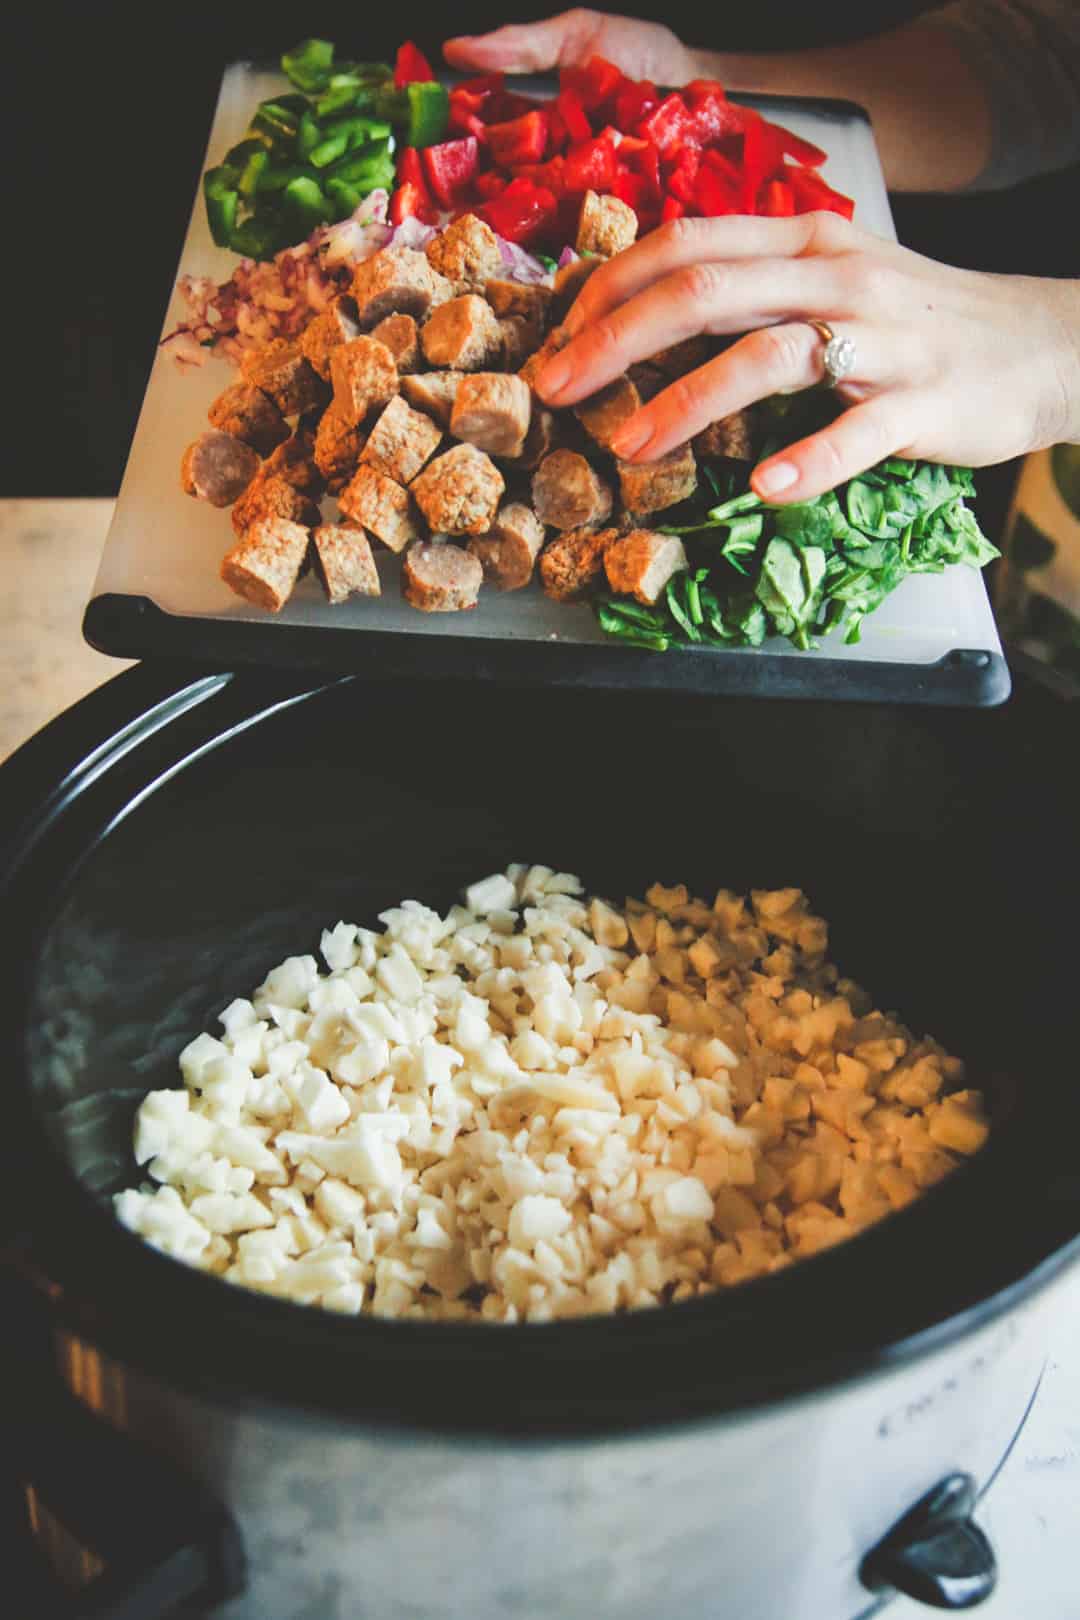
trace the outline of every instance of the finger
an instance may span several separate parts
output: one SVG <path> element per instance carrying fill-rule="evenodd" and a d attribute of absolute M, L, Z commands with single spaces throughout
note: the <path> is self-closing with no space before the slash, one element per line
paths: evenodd
<path fill-rule="evenodd" d="M 918 412 L 913 396 L 890 391 L 844 412 L 826 428 L 790 446 L 759 464 L 751 475 L 751 486 L 762 499 L 778 504 L 811 499 L 868 469 L 884 458 L 906 450 L 918 430 L 916 419 Z"/>
<path fill-rule="evenodd" d="M 823 381 L 823 346 L 820 334 L 803 320 L 764 328 L 751 333 L 713 360 L 673 382 L 623 425 L 611 444 L 613 451 L 623 460 L 650 461 L 666 454 L 709 426 L 771 394 L 801 390 Z M 853 324 L 843 329 L 856 343 L 856 367 L 839 391 L 845 399 L 859 400 L 898 380 L 897 349 L 884 330 Z"/>
<path fill-rule="evenodd" d="M 634 364 L 683 339 L 700 334 L 717 335 L 735 334 L 823 309 L 839 313 L 844 306 L 844 290 L 833 261 L 825 259 L 804 261 L 778 259 L 726 264 L 697 263 L 668 276 L 582 329 L 545 367 L 537 380 L 538 393 L 551 405 L 565 406 L 590 396 Z"/>
<path fill-rule="evenodd" d="M 742 261 L 763 258 L 793 258 L 812 253 L 831 255 L 852 251 L 859 239 L 854 227 L 835 215 L 812 214 L 779 218 L 734 216 L 717 219 L 683 218 L 660 227 L 608 261 L 590 276 L 562 325 L 573 334 L 668 274 L 705 263 Z"/>
<path fill-rule="evenodd" d="M 524 25 L 507 25 L 483 36 L 460 36 L 446 41 L 443 48 L 445 60 L 454 67 L 517 73 L 541 72 L 560 64 L 565 37 L 569 31 L 569 21 L 565 13 L 536 24 Z"/>

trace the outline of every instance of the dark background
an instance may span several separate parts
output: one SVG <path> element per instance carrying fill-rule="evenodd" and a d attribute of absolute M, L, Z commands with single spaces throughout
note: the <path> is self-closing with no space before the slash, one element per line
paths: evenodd
<path fill-rule="evenodd" d="M 136 9 L 112 0 L 80 4 L 46 2 L 5 25 L 2 236 L 8 331 L 3 345 L 9 409 L 0 442 L 0 496 L 109 495 L 117 492 L 195 191 L 222 68 L 235 57 L 273 57 L 304 35 L 319 33 L 366 57 L 389 56 L 407 34 L 433 53 L 448 32 L 477 32 L 506 20 L 542 17 L 554 6 L 510 7 L 483 0 L 456 7 L 317 4 L 188 0 Z M 961 199 L 893 198 L 898 230 L 908 244 L 955 263 L 1029 273 L 1076 273 L 1064 222 L 1074 213 L 1077 173 L 1069 172 L 998 194 Z M 755 0 L 710 11 L 684 0 L 659 6 L 616 8 L 663 18 L 691 43 L 757 50 L 814 45 L 876 31 L 928 7 L 900 0 L 860 5 L 853 24 L 850 5 L 829 1 Z M 982 474 L 981 515 L 994 526 L 1012 477 L 1007 470 Z"/>

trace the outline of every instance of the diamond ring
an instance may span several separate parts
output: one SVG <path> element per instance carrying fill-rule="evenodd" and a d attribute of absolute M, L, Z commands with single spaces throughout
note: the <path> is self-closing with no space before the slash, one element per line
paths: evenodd
<path fill-rule="evenodd" d="M 837 336 L 829 324 L 822 319 L 808 318 L 807 322 L 823 340 L 824 348 L 822 356 L 824 385 L 831 388 L 835 387 L 851 373 L 855 366 L 856 350 L 854 340 L 846 336 Z"/>

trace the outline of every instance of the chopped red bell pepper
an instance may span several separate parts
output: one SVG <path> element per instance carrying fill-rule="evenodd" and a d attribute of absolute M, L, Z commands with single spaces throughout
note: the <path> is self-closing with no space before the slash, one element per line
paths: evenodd
<path fill-rule="evenodd" d="M 661 99 L 655 85 L 649 80 L 637 81 L 627 80 L 617 94 L 615 104 L 615 123 L 625 132 L 636 129 L 639 123 L 655 109 Z"/>
<path fill-rule="evenodd" d="M 691 105 L 702 99 L 715 96 L 726 97 L 726 93 L 719 81 L 711 79 L 694 79 L 683 86 L 681 92 L 685 100 Z"/>
<path fill-rule="evenodd" d="M 694 201 L 699 212 L 706 217 L 717 217 L 742 211 L 741 200 L 738 189 L 728 184 L 715 169 L 702 165 L 699 171 L 695 188 Z"/>
<path fill-rule="evenodd" d="M 501 194 L 485 203 L 479 211 L 480 216 L 495 232 L 511 242 L 526 244 L 535 239 L 555 218 L 558 208 L 557 200 L 552 192 L 523 178 L 516 178 L 510 182 Z"/>
<path fill-rule="evenodd" d="M 465 80 L 454 86 L 450 93 L 455 94 L 464 92 L 473 95 L 484 97 L 502 90 L 505 84 L 505 74 L 499 70 L 487 74 L 477 75 Z"/>
<path fill-rule="evenodd" d="M 701 163 L 705 166 L 714 170 L 733 188 L 737 191 L 742 185 L 742 172 L 736 163 L 714 147 L 701 153 Z"/>
<path fill-rule="evenodd" d="M 662 223 L 685 216 L 687 212 L 686 206 L 678 198 L 668 196 L 662 203 L 660 214 L 660 219 Z"/>
<path fill-rule="evenodd" d="M 747 108 L 744 112 L 745 123 L 743 146 L 743 208 L 748 214 L 755 211 L 757 197 L 763 183 L 783 167 L 783 132 L 763 117 L 755 110 Z"/>
<path fill-rule="evenodd" d="M 448 126 L 451 131 L 474 136 L 482 142 L 486 139 L 486 128 L 481 114 L 490 92 L 470 91 L 460 86 L 452 90 L 449 97 Z"/>
<path fill-rule="evenodd" d="M 640 121 L 635 133 L 653 141 L 662 156 L 670 156 L 686 144 L 691 137 L 692 122 L 690 112 L 679 93 L 674 92 L 662 100 L 650 114 Z"/>
<path fill-rule="evenodd" d="M 623 74 L 614 64 L 599 56 L 593 56 L 583 66 L 565 69 L 560 74 L 560 90 L 572 90 L 578 95 L 584 108 L 590 112 L 617 95 L 625 82 Z"/>
<path fill-rule="evenodd" d="M 477 174 L 473 183 L 473 189 L 477 196 L 488 200 L 500 194 L 509 183 L 507 177 L 492 170 L 481 173 Z"/>
<path fill-rule="evenodd" d="M 647 183 L 642 176 L 624 167 L 617 172 L 612 182 L 611 193 L 629 206 L 639 216 L 646 204 L 648 193 Z"/>
<path fill-rule="evenodd" d="M 667 193 L 687 205 L 696 204 L 696 189 L 702 154 L 695 148 L 689 146 L 682 149 L 667 176 L 666 187 Z"/>
<path fill-rule="evenodd" d="M 642 177 L 646 186 L 646 196 L 651 203 L 659 204 L 662 197 L 661 171 L 659 154 L 654 144 L 648 141 L 639 142 L 633 138 L 627 138 L 619 145 L 618 154 L 620 161 L 626 161 L 634 171 Z"/>
<path fill-rule="evenodd" d="M 609 192 L 616 168 L 615 159 L 615 149 L 611 142 L 601 137 L 596 137 L 588 141 L 583 142 L 566 154 L 563 173 L 565 190 L 579 194 L 591 189 L 599 193 Z"/>
<path fill-rule="evenodd" d="M 763 215 L 773 217 L 785 217 L 795 215 L 795 201 L 792 189 L 786 182 L 774 179 L 766 182 L 759 194 L 757 212 Z"/>
<path fill-rule="evenodd" d="M 426 182 L 419 150 L 414 147 L 405 147 L 398 153 L 396 168 L 397 176 L 400 183 L 410 183 L 419 185 L 426 190 Z"/>
<path fill-rule="evenodd" d="M 783 170 L 783 179 L 791 188 L 794 198 L 797 212 L 830 211 L 837 213 L 848 219 L 853 218 L 854 204 L 852 199 L 836 191 L 811 169 L 785 166 Z"/>
<path fill-rule="evenodd" d="M 485 103 L 483 114 L 486 123 L 491 124 L 508 122 L 535 110 L 546 110 L 547 104 L 503 88 L 493 92 Z"/>
<path fill-rule="evenodd" d="M 435 223 L 437 216 L 425 187 L 406 180 L 394 190 L 390 201 L 388 215 L 391 224 L 399 225 L 409 218 L 414 217 L 425 223 Z"/>
<path fill-rule="evenodd" d="M 562 123 L 572 145 L 592 137 L 592 128 L 580 96 L 574 90 L 561 90 L 554 103 L 554 108 Z"/>
<path fill-rule="evenodd" d="M 511 172 L 512 178 L 523 178 L 560 196 L 564 189 L 564 180 L 565 158 L 561 153 L 541 164 L 524 164 L 513 168 Z"/>
<path fill-rule="evenodd" d="M 479 151 L 477 138 L 469 137 L 424 148 L 421 155 L 426 180 L 435 201 L 445 208 L 453 208 L 461 201 L 479 169 Z"/>
<path fill-rule="evenodd" d="M 700 95 L 690 107 L 687 128 L 687 139 L 695 141 L 703 147 L 743 132 L 745 128 L 745 109 L 729 102 L 721 92 L 717 94 Z"/>
<path fill-rule="evenodd" d="M 395 61 L 394 83 L 397 88 L 401 88 L 410 83 L 433 81 L 435 75 L 429 63 L 417 46 L 410 41 L 406 41 L 398 49 Z"/>
<path fill-rule="evenodd" d="M 827 155 L 825 151 L 791 131 L 779 127 L 779 133 L 783 137 L 782 144 L 784 152 L 799 164 L 812 168 L 818 167 L 826 161 Z"/>
<path fill-rule="evenodd" d="M 545 153 L 548 137 L 548 118 L 546 112 L 534 110 L 510 122 L 487 125 L 487 137 L 492 159 L 497 166 L 512 168 L 518 165 L 542 162 Z"/>

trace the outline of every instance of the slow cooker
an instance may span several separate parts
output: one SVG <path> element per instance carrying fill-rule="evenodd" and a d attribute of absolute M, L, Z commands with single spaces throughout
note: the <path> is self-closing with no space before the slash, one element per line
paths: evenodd
<path fill-rule="evenodd" d="M 8 1465 L 35 1530 L 37 1597 L 26 1614 L 143 1620 L 172 1613 L 236 1620 L 507 1620 L 535 1616 L 643 1620 L 694 1612 L 729 1620 L 855 1620 L 904 1590 L 937 1607 L 970 1606 L 993 1588 L 993 1552 L 977 1526 L 977 1504 L 1020 1426 L 1040 1376 L 1043 1295 L 1080 1249 L 1080 1094 L 1075 1075 L 1076 708 L 1022 668 L 1007 706 L 986 712 L 519 690 L 505 685 L 191 672 L 160 663 L 123 673 L 40 733 L 0 770 L 0 897 L 9 957 L 0 992 L 7 1135 L 5 1315 L 20 1356 L 5 1413 Z M 309 949 L 339 917 L 363 923 L 406 895 L 445 907 L 463 883 L 515 860 L 546 862 L 620 898 L 658 879 L 705 891 L 798 884 L 830 923 L 833 961 L 968 1061 L 969 1082 L 987 1090 L 994 1128 L 984 1150 L 916 1203 L 854 1239 L 774 1276 L 662 1310 L 528 1327 L 350 1320 L 230 1287 L 150 1249 L 114 1221 L 108 1195 L 138 1177 L 128 1149 L 133 1111 L 145 1090 L 174 1083 L 179 1049 L 283 955 Z"/>

